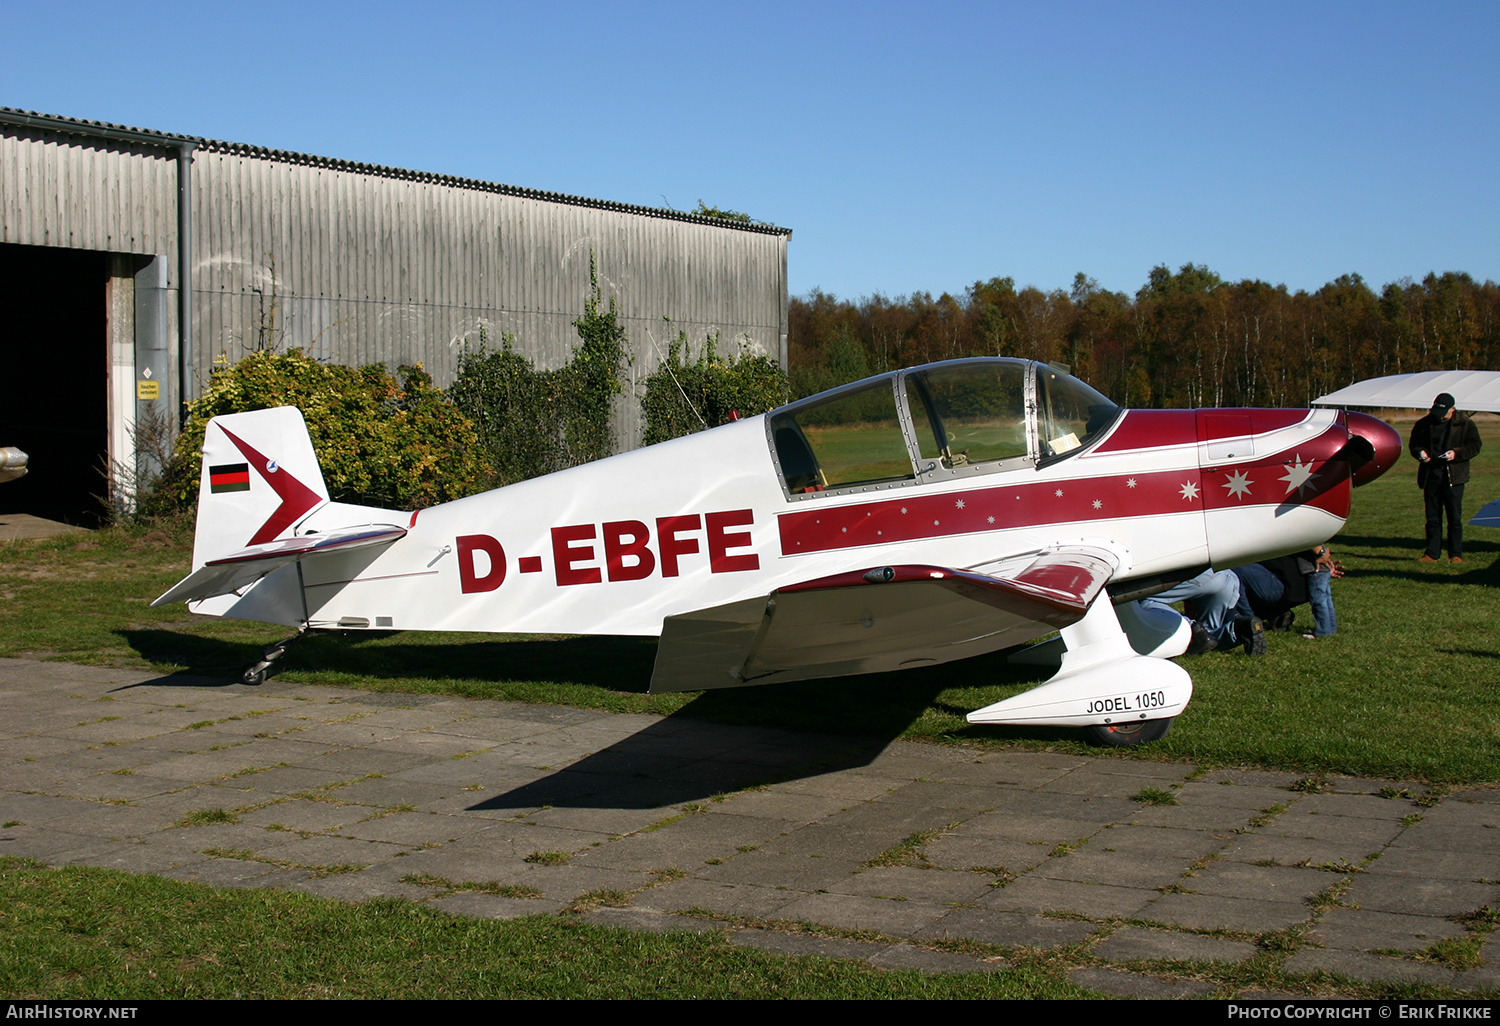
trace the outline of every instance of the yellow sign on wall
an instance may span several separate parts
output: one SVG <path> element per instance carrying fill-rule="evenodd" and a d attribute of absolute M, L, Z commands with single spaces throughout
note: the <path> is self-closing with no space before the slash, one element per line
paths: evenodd
<path fill-rule="evenodd" d="M 137 380 L 137 400 L 158 400 L 160 397 L 160 382 L 153 380 Z"/>

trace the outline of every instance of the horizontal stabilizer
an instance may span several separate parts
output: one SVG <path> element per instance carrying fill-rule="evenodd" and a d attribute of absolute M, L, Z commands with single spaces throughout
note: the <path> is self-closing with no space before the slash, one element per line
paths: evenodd
<path fill-rule="evenodd" d="M 154 607 L 178 601 L 192 601 L 240 591 L 281 566 L 315 555 L 390 544 L 407 535 L 407 528 L 390 525 L 365 525 L 316 534 L 311 534 L 258 544 L 212 559 L 150 604 Z"/>
<path fill-rule="evenodd" d="M 877 567 L 786 586 L 766 596 L 669 617 L 665 619 L 651 686 L 653 692 L 696 690 L 875 672 L 946 662 L 1014 646 L 1079 621 L 1116 567 L 1112 557 L 1102 551 L 1079 547 L 1044 553 L 1018 574 L 1005 578 L 934 566 Z"/>

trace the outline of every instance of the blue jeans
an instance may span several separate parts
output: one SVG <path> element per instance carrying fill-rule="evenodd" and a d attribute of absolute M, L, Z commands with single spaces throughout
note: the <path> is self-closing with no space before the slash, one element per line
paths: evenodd
<path fill-rule="evenodd" d="M 1236 614 L 1242 616 L 1257 616 L 1256 607 L 1262 610 L 1273 610 L 1284 597 L 1285 587 L 1281 580 L 1267 568 L 1257 563 L 1234 568 L 1233 572 L 1238 578 L 1240 585 L 1240 595 L 1236 607 Z"/>
<path fill-rule="evenodd" d="M 1232 571 L 1214 571 L 1210 569 L 1191 579 L 1140 601 L 1143 606 L 1170 608 L 1171 604 L 1178 601 L 1184 602 L 1188 617 L 1199 623 L 1215 642 L 1235 639 L 1228 615 L 1234 609 L 1240 593 L 1239 580 Z"/>
<path fill-rule="evenodd" d="M 1329 636 L 1337 632 L 1337 621 L 1331 591 L 1332 574 L 1324 570 L 1306 576 L 1307 589 L 1314 620 L 1314 637 L 1320 638 Z"/>

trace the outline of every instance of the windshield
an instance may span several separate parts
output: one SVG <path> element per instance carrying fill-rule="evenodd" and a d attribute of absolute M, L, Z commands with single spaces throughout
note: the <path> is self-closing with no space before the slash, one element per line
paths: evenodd
<path fill-rule="evenodd" d="M 1042 460 L 1059 457 L 1087 444 L 1109 427 L 1120 413 L 1120 408 L 1089 385 L 1054 367 L 1038 364 L 1037 375 L 1039 419 L 1038 430 Z"/>

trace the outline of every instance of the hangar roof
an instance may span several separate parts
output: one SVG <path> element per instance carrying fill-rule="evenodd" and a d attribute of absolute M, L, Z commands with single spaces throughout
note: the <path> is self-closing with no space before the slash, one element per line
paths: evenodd
<path fill-rule="evenodd" d="M 286 163 L 291 163 L 403 180 L 427 182 L 450 187 L 503 194 L 544 201 L 696 223 L 751 232 L 791 236 L 791 229 L 757 222 L 742 222 L 702 216 L 690 213 L 589 198 L 480 180 L 357 162 L 192 136 L 181 135 L 102 122 L 0 107 L 0 124 L 10 124 L 81 136 L 107 138 L 175 149 L 185 144 L 209 150 Z"/>

